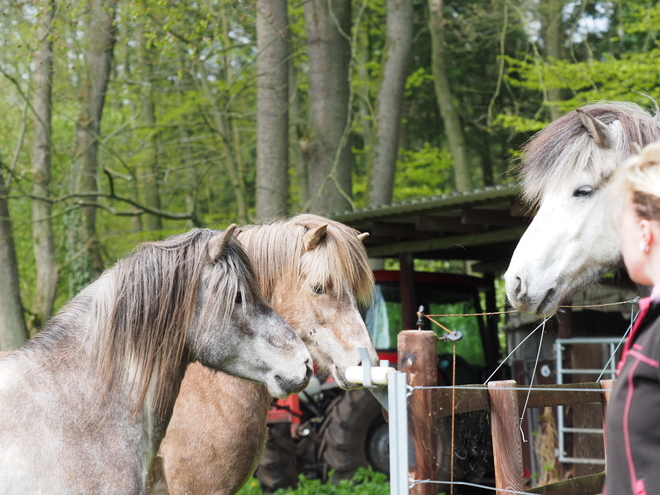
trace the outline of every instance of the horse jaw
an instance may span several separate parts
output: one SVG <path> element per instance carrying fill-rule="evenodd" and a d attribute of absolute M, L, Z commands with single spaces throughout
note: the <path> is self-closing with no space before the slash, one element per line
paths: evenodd
<path fill-rule="evenodd" d="M 306 387 L 313 373 L 312 360 L 310 353 L 302 340 L 284 320 L 269 307 L 257 302 L 250 315 L 238 307 L 232 312 L 230 329 L 214 328 L 203 330 L 193 327 L 188 333 L 186 343 L 190 359 L 199 361 L 203 365 L 265 386 L 273 397 L 284 398 L 291 394 L 300 392 Z"/>
<path fill-rule="evenodd" d="M 603 274 L 619 265 L 621 261 L 618 236 L 618 219 L 621 206 L 619 201 L 614 199 L 606 183 L 589 198 L 576 198 L 573 194 L 574 187 L 570 186 L 563 193 L 544 199 L 536 216 L 516 247 L 508 269 L 504 276 L 508 300 L 515 309 L 541 317 L 554 315 L 561 304 L 582 288 L 598 280 Z"/>

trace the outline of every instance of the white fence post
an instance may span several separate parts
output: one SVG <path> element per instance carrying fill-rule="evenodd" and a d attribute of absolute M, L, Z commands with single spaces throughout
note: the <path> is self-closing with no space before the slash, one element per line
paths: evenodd
<path fill-rule="evenodd" d="M 388 375 L 389 431 L 390 482 L 390 495 L 409 495 L 409 463 L 408 452 L 409 446 L 407 416 L 407 373 L 396 371 L 391 371 Z"/>

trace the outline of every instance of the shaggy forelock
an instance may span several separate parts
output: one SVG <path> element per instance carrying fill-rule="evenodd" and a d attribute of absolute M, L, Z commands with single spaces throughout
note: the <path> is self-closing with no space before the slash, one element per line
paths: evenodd
<path fill-rule="evenodd" d="M 590 137 L 577 112 L 573 111 L 548 125 L 523 146 L 523 157 L 518 169 L 522 179 L 524 200 L 533 203 L 542 200 L 544 193 L 566 181 L 568 177 L 585 172 L 597 171 L 605 152 Z M 582 107 L 581 110 L 606 124 L 615 138 L 612 146 L 617 160 L 622 160 L 640 150 L 648 144 L 660 138 L 660 125 L 657 114 L 652 115 L 634 103 L 624 102 L 603 102 Z"/>
<path fill-rule="evenodd" d="M 287 220 L 278 220 L 265 224 L 245 227 L 239 235 L 240 240 L 249 252 L 251 261 L 259 275 L 261 289 L 268 300 L 272 296 L 276 282 L 284 278 L 298 282 L 301 287 L 319 285 L 326 287 L 332 286 L 339 296 L 345 288 L 351 290 L 357 301 L 365 305 L 371 300 L 374 290 L 374 281 L 364 246 L 358 237 L 359 232 L 343 224 L 318 215 L 310 214 L 302 214 Z M 303 239 L 306 233 L 322 225 L 327 225 L 326 234 L 316 248 L 308 252 L 304 252 Z"/>

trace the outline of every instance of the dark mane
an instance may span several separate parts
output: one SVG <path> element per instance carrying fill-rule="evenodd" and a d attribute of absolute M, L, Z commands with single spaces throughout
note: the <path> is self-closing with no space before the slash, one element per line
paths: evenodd
<path fill-rule="evenodd" d="M 531 202 L 539 201 L 546 189 L 564 179 L 567 175 L 598 168 L 601 163 L 602 150 L 591 140 L 576 111 L 572 111 L 548 125 L 527 142 L 523 149 L 523 157 L 519 169 L 522 180 L 525 198 Z M 585 106 L 580 109 L 606 124 L 617 136 L 612 149 L 620 159 L 624 159 L 660 137 L 660 122 L 657 115 L 652 115 L 634 103 L 622 102 L 603 102 Z"/>
<path fill-rule="evenodd" d="M 104 390 L 108 393 L 114 384 L 123 379 L 133 383 L 139 394 L 139 409 L 149 393 L 155 411 L 162 412 L 162 408 L 173 399 L 171 381 L 180 371 L 187 331 L 195 319 L 200 328 L 208 328 L 208 322 L 219 319 L 223 327 L 229 318 L 237 292 L 241 291 L 248 302 L 261 297 L 247 256 L 238 242 L 232 237 L 220 260 L 205 279 L 206 290 L 201 303 L 199 291 L 201 276 L 205 267 L 211 265 L 207 247 L 209 241 L 217 232 L 207 229 L 196 229 L 162 241 L 142 244 L 134 253 L 121 260 L 95 283 L 96 289 L 91 305 L 92 319 L 92 358 L 99 375 L 105 379 Z"/>

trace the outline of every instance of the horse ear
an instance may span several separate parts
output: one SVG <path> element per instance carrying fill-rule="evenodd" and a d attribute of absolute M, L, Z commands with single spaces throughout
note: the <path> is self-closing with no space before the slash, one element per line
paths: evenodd
<path fill-rule="evenodd" d="M 594 140 L 595 144 L 603 148 L 610 148 L 612 143 L 611 144 L 610 134 L 608 128 L 604 123 L 585 112 L 584 110 L 576 109 L 577 112 L 583 124 L 587 130 L 591 138 Z"/>
<path fill-rule="evenodd" d="M 371 234 L 367 233 L 369 232 L 364 232 L 357 235 L 358 240 L 362 241 Z"/>
<path fill-rule="evenodd" d="M 310 251 L 317 247 L 320 241 L 325 237 L 327 229 L 328 224 L 323 224 L 316 228 L 306 232 L 303 238 L 303 246 L 305 252 Z"/>
<path fill-rule="evenodd" d="M 209 256 L 212 261 L 216 261 L 223 253 L 226 247 L 235 233 L 237 226 L 236 224 L 231 224 L 227 229 L 213 237 L 208 244 L 208 250 Z"/>

